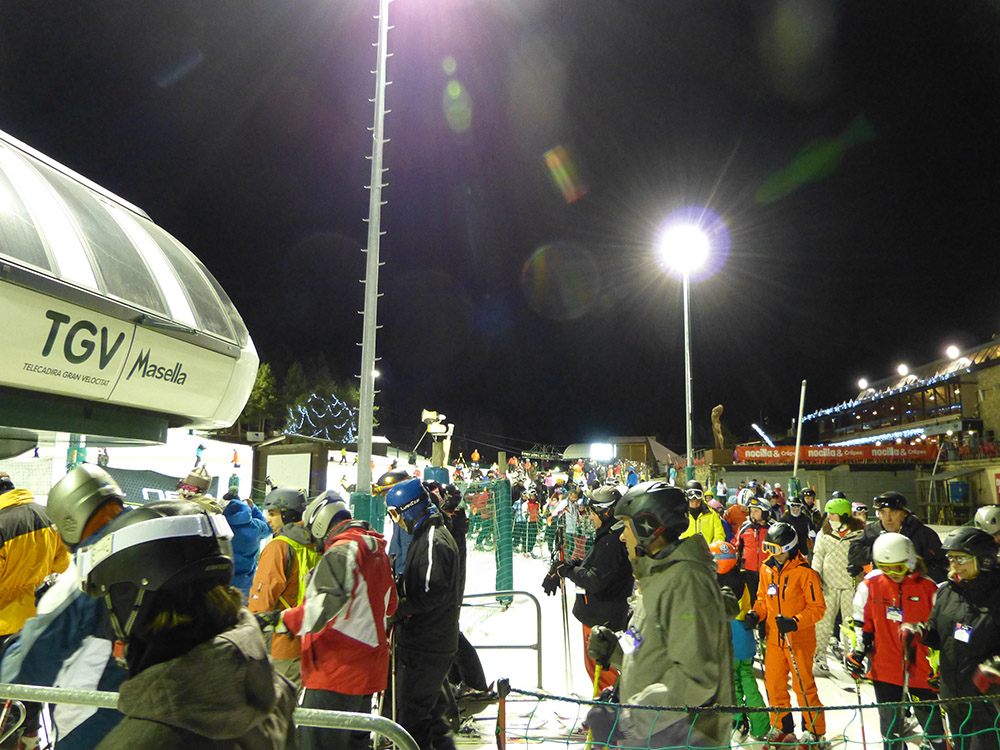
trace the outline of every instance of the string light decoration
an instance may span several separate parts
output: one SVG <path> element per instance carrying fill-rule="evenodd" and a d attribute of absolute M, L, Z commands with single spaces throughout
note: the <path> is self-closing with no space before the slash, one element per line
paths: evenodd
<path fill-rule="evenodd" d="M 353 443 L 357 440 L 357 411 L 331 391 L 328 396 L 313 392 L 303 403 L 288 408 L 286 432 L 320 438 L 346 444 Z"/>
<path fill-rule="evenodd" d="M 951 372 L 922 379 L 916 378 L 912 375 L 908 376 L 912 380 L 904 385 L 894 388 L 877 391 L 871 388 L 868 389 L 869 393 L 861 398 L 843 402 L 838 405 L 817 411 L 803 417 L 803 422 L 811 421 L 820 418 L 853 410 L 865 403 L 874 402 L 889 396 L 918 390 L 942 382 L 946 382 L 956 378 L 960 373 Z M 971 369 L 966 369 L 966 372 L 971 372 Z"/>

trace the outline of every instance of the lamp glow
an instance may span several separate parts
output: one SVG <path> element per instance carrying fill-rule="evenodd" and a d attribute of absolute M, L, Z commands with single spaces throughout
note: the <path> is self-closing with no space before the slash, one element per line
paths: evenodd
<path fill-rule="evenodd" d="M 909 367 L 905 364 L 901 364 L 897 367 L 897 371 L 900 376 L 906 376 L 909 372 Z"/>
<path fill-rule="evenodd" d="M 949 345 L 946 350 L 946 355 L 952 360 L 958 359 L 961 353 L 959 348 L 955 345 Z"/>
<path fill-rule="evenodd" d="M 660 237 L 658 244 L 658 250 L 661 260 L 669 267 L 684 274 L 688 274 L 700 268 L 708 258 L 710 245 L 707 235 L 699 228 L 693 225 L 685 224 L 679 224 L 667 228 Z"/>
<path fill-rule="evenodd" d="M 857 384 L 859 389 L 863 391 L 868 389 L 868 382 L 866 378 L 861 378 Z"/>

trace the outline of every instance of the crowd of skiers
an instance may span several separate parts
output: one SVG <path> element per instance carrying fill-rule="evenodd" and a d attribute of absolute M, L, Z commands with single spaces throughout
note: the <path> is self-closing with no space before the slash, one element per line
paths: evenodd
<path fill-rule="evenodd" d="M 828 651 L 843 661 L 848 675 L 873 681 L 885 750 L 897 750 L 915 731 L 901 702 L 911 702 L 927 750 L 997 748 L 1000 731 L 996 695 L 1000 690 L 1000 506 L 981 507 L 973 525 L 955 530 L 943 540 L 908 510 L 905 496 L 890 490 L 873 499 L 876 517 L 866 524 L 867 510 L 852 505 L 841 491 L 832 493 L 821 512 L 812 488 L 786 498 L 751 483 L 730 497 L 726 508 L 697 481 L 689 481 L 683 491 L 663 482 L 592 489 L 583 501 L 598 532 L 590 552 L 580 559 L 555 560 L 542 586 L 554 594 L 566 579 L 576 584 L 578 592 L 573 614 L 582 622 L 590 676 L 608 699 L 625 704 L 691 707 L 689 713 L 594 710 L 588 720 L 590 731 L 626 746 L 728 746 L 733 728 L 741 742 L 750 735 L 770 747 L 828 747 L 824 714 L 816 684 L 817 677 L 829 676 Z M 710 709 L 714 705 L 771 706 L 770 712 L 746 712 L 724 726 Z M 723 605 L 730 643 L 723 649 L 715 639 Z M 788 684 L 799 701 L 802 734 L 796 737 Z M 761 653 L 766 701 L 759 688 L 753 661 Z M 718 581 L 710 593 L 701 571 L 710 563 Z M 968 698 L 941 706 L 920 703 L 937 698 Z M 594 659 L 609 671 L 597 674 Z M 633 573 L 639 585 L 633 596 Z"/>
<path fill-rule="evenodd" d="M 118 710 L 56 704 L 50 714 L 59 748 L 368 748 L 369 732 L 296 727 L 291 717 L 296 706 L 371 713 L 376 695 L 382 711 L 407 729 L 423 750 L 452 748 L 457 693 L 487 702 L 492 698 L 477 656 L 459 632 L 458 619 L 464 581 L 465 518 L 458 489 L 391 471 L 375 485 L 407 545 L 401 560 L 391 560 L 385 538 L 365 521 L 353 518 L 348 502 L 332 491 L 309 500 L 301 489 L 280 487 L 270 491 L 259 508 L 230 494 L 220 501 L 207 494 L 212 479 L 200 464 L 178 485 L 178 500 L 152 502 L 130 509 L 119 486 L 102 467 L 82 463 L 52 487 L 44 508 L 0 473 L 0 533 L 6 562 L 0 582 L 0 623 L 6 636 L 0 673 L 2 682 L 119 691 Z M 28 719 L 18 740 L 20 749 L 39 746 L 38 704 L 28 704 Z"/>
<path fill-rule="evenodd" d="M 465 576 L 466 517 L 461 490 L 391 470 L 374 485 L 396 526 L 392 548 L 333 491 L 309 500 L 298 488 L 274 488 L 258 509 L 232 495 L 218 501 L 206 493 L 211 479 L 200 466 L 181 482 L 180 499 L 127 508 L 122 490 L 104 469 L 83 463 L 52 487 L 45 510 L 0 473 L 0 519 L 6 563 L 0 583 L 0 622 L 7 636 L 0 671 L 2 681 L 119 691 L 118 711 L 59 704 L 51 713 L 60 748 L 366 747 L 368 733 L 294 726 L 294 705 L 369 713 L 375 701 L 410 732 L 422 750 L 452 749 L 456 691 L 488 692 L 481 665 L 457 626 Z M 975 523 L 940 538 L 910 513 L 901 494 L 888 491 L 873 500 L 877 517 L 865 526 L 841 492 L 832 494 L 821 511 L 811 490 L 787 498 L 777 519 L 770 498 L 751 486 L 718 509 L 699 483 L 648 482 L 569 489 L 568 498 L 597 530 L 589 551 L 561 545 L 542 586 L 553 593 L 571 580 L 579 591 L 572 611 L 583 626 L 588 672 L 607 700 L 587 715 L 595 739 L 630 747 L 727 747 L 733 731 L 763 739 L 769 747 L 826 746 L 825 719 L 815 680 L 825 672 L 827 640 L 840 619 L 840 646 L 848 673 L 873 680 L 886 750 L 897 750 L 911 732 L 901 700 L 910 702 L 930 750 L 998 748 L 996 691 L 1000 685 L 1000 507 L 980 508 Z M 21 748 L 37 743 L 37 706 L 29 717 Z M 729 714 L 713 706 L 770 706 L 769 713 Z M 801 706 L 801 738 L 795 737 L 788 683 Z M 763 652 L 766 704 L 753 671 L 756 653 Z M 248 563 L 265 533 L 261 520 L 272 534 L 254 566 Z M 939 706 L 920 702 L 936 697 L 966 699 Z"/>

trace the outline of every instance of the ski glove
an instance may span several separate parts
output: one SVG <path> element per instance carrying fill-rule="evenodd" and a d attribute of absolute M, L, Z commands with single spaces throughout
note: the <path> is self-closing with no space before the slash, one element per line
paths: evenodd
<path fill-rule="evenodd" d="M 603 626 L 594 626 L 591 630 L 587 650 L 588 657 L 592 659 L 604 669 L 610 668 L 610 659 L 618 644 L 617 638 L 614 632 L 610 628 Z"/>
<path fill-rule="evenodd" d="M 846 670 L 857 680 L 864 678 L 866 670 L 864 664 L 866 656 L 866 652 L 862 651 L 854 651 L 844 657 L 844 662 Z"/>
<path fill-rule="evenodd" d="M 556 575 L 560 578 L 564 578 L 574 569 L 581 564 L 582 560 L 572 560 L 568 562 L 560 563 L 555 570 Z"/>
<path fill-rule="evenodd" d="M 793 618 L 782 615 L 777 615 L 775 619 L 775 623 L 780 634 L 784 634 L 798 630 L 798 622 Z"/>
<path fill-rule="evenodd" d="M 280 620 L 281 611 L 268 611 L 256 613 L 254 616 L 262 632 L 266 632 L 270 630 L 274 630 Z"/>
<path fill-rule="evenodd" d="M 913 644 L 923 642 L 929 628 L 926 622 L 911 623 L 903 622 L 899 628 L 899 635 L 901 644 L 904 648 L 911 647 Z"/>
<path fill-rule="evenodd" d="M 542 584 L 542 588 L 545 594 L 549 596 L 555 595 L 555 594 L 559 589 L 560 583 L 560 579 L 558 575 L 554 573 L 549 573 L 544 577 Z"/>
<path fill-rule="evenodd" d="M 974 684 L 981 693 L 993 692 L 995 687 L 1000 685 L 1000 656 L 994 655 L 979 665 L 973 679 Z"/>
<path fill-rule="evenodd" d="M 744 628 L 749 631 L 752 630 L 758 626 L 760 622 L 760 617 L 758 613 L 752 610 L 747 613 L 743 622 Z"/>

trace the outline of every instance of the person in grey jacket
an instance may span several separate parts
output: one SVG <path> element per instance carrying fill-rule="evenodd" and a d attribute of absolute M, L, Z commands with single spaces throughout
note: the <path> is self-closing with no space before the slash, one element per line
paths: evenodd
<path fill-rule="evenodd" d="M 681 489 L 656 480 L 633 486 L 616 505 L 615 516 L 623 525 L 622 535 L 640 591 L 628 629 L 620 637 L 608 628 L 596 627 L 591 632 L 589 653 L 598 663 L 620 665 L 617 700 L 622 704 L 661 706 L 688 706 L 691 710 L 685 712 L 632 709 L 615 710 L 610 707 L 595 707 L 587 717 L 596 742 L 604 741 L 613 730 L 612 740 L 625 747 L 728 747 L 733 717 L 728 713 L 697 710 L 718 705 L 732 706 L 735 701 L 732 640 L 716 565 L 701 534 L 679 539 L 688 526 L 688 504 Z"/>
<path fill-rule="evenodd" d="M 851 647 L 848 625 L 853 615 L 853 599 L 856 589 L 854 579 L 848 572 L 848 554 L 851 543 L 863 535 L 864 523 L 851 515 L 851 504 L 841 493 L 834 492 L 834 497 L 827 502 L 825 508 L 827 516 L 816 539 L 811 566 L 820 577 L 827 608 L 822 620 L 816 626 L 816 650 L 814 658 L 814 674 L 830 674 L 827 659 L 828 644 L 839 612 L 841 618 L 840 645 L 842 653 L 847 653 Z"/>
<path fill-rule="evenodd" d="M 79 552 L 77 559 L 82 586 L 88 595 L 104 601 L 115 637 L 125 645 L 122 657 L 130 677 L 119 688 L 118 710 L 126 716 L 97 746 L 99 750 L 135 750 L 142 747 L 163 750 L 239 749 L 286 750 L 296 747 L 292 718 L 296 695 L 290 682 L 274 671 L 265 641 L 253 616 L 241 605 L 241 592 L 228 584 L 232 577 L 231 531 L 223 515 L 209 513 L 189 501 L 150 503 L 116 518 L 102 541 Z"/>

